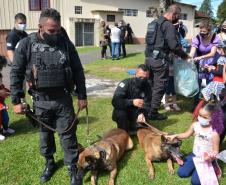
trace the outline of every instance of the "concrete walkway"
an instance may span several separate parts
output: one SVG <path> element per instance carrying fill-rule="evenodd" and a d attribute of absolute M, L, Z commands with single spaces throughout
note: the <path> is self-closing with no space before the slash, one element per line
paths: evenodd
<path fill-rule="evenodd" d="M 100 77 L 86 73 L 85 72 L 86 81 L 87 95 L 90 97 L 101 97 L 99 98 L 113 97 L 114 92 L 119 82 L 120 81 L 109 79 L 107 79 L 103 77 Z M 92 51 L 84 53 L 79 53 L 79 55 L 82 65 L 86 65 L 89 64 L 94 61 L 102 59 L 101 58 L 100 50 L 96 50 L 98 51 Z M 9 88 L 10 84 L 10 79 L 9 74 L 11 69 L 8 65 L 3 70 L 2 72 L 3 76 L 3 84 L 7 87 L 5 88 Z M 138 45 L 140 46 L 134 46 L 126 47 L 126 51 L 127 53 L 131 53 L 144 52 L 146 46 L 142 45 Z M 110 50 L 108 47 L 107 51 L 107 55 L 109 59 L 110 54 Z"/>

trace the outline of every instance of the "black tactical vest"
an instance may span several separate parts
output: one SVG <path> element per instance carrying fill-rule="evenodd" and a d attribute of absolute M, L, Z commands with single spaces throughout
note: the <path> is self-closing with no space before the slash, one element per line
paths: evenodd
<path fill-rule="evenodd" d="M 159 51 L 163 51 L 165 53 L 169 53 L 170 49 L 169 48 L 166 40 L 165 39 L 164 33 L 162 32 L 161 27 L 163 22 L 167 21 L 164 17 L 160 17 L 160 18 L 155 20 L 148 24 L 148 28 L 147 32 L 146 37 L 147 50 L 153 51 L 154 50 Z"/>
<path fill-rule="evenodd" d="M 69 63 L 66 57 L 67 55 L 67 50 L 66 52 L 64 51 L 68 49 L 63 49 L 63 44 L 61 44 L 55 47 L 50 47 L 49 45 L 41 43 L 40 38 L 36 37 L 38 33 L 32 33 L 30 36 L 31 40 L 30 41 L 30 60 L 28 60 L 28 63 L 26 71 L 27 80 L 29 84 L 29 86 L 33 88 L 34 89 L 53 88 L 58 87 L 66 87 L 67 84 L 70 83 L 71 77 L 71 69 L 69 65 Z"/>

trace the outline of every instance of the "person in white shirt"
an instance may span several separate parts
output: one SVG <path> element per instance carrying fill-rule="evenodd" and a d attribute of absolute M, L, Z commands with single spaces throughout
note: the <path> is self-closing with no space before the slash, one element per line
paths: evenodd
<path fill-rule="evenodd" d="M 221 40 L 226 40 L 226 21 L 224 21 L 224 23 L 222 25 L 221 32 L 217 35 L 219 36 Z"/>
<path fill-rule="evenodd" d="M 116 21 L 114 24 L 114 27 L 111 31 L 111 35 L 112 35 L 111 39 L 112 49 L 112 60 L 114 60 L 114 55 L 115 49 L 116 47 L 116 59 L 119 60 L 119 55 L 120 43 L 120 39 L 121 31 L 118 27 L 118 23 Z"/>

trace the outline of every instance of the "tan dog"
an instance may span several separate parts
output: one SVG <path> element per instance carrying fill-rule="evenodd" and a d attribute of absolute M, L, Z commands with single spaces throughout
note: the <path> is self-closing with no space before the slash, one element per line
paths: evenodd
<path fill-rule="evenodd" d="M 113 185 L 117 172 L 117 166 L 116 162 L 118 161 L 125 151 L 125 150 L 129 150 L 133 148 L 133 142 L 127 132 L 121 129 L 113 129 L 106 133 L 102 136 L 102 140 L 90 146 L 91 148 L 88 147 L 80 154 L 78 163 L 79 167 L 78 174 L 78 178 L 81 179 L 84 177 L 87 172 L 91 170 L 91 179 L 92 185 L 98 184 L 97 183 L 97 175 L 98 171 L 103 169 L 111 172 L 110 177 L 109 185 Z"/>
<path fill-rule="evenodd" d="M 137 133 L 138 138 L 141 146 L 146 153 L 145 160 L 147 163 L 149 167 L 150 172 L 148 177 L 152 180 L 154 179 L 154 168 L 151 162 L 154 161 L 161 161 L 167 159 L 168 165 L 169 173 L 173 175 L 175 172 L 172 165 L 171 156 L 179 163 L 177 164 L 183 165 L 183 161 L 179 158 L 184 155 L 183 154 L 180 149 L 178 145 L 178 140 L 174 138 L 174 141 L 169 141 L 163 136 L 161 136 L 157 134 L 153 131 L 148 129 L 140 129 Z"/>

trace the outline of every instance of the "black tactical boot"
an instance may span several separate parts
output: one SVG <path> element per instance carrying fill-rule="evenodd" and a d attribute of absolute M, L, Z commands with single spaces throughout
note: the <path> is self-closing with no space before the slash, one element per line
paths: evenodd
<path fill-rule="evenodd" d="M 149 120 L 163 120 L 168 118 L 167 115 L 159 114 L 157 109 L 151 108 L 150 115 L 149 116 Z"/>
<path fill-rule="evenodd" d="M 192 114 L 195 110 L 195 109 L 199 103 L 199 101 L 194 101 L 194 105 L 191 110 Z"/>
<path fill-rule="evenodd" d="M 70 184 L 73 185 L 80 185 L 84 184 L 82 183 L 82 179 L 79 179 L 79 178 L 77 174 L 78 170 L 76 166 L 77 165 L 69 165 L 68 168 L 68 174 L 70 178 Z"/>
<path fill-rule="evenodd" d="M 43 183 L 49 181 L 58 167 L 54 160 L 55 159 L 48 159 L 46 162 L 46 167 L 44 171 L 41 176 L 40 181 Z"/>

